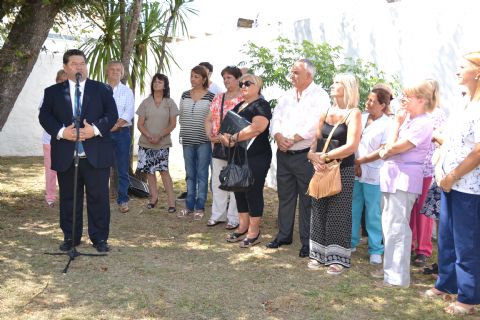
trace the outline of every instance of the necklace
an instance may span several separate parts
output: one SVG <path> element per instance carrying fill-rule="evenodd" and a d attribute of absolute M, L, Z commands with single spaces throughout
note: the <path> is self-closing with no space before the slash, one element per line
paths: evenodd
<path fill-rule="evenodd" d="M 239 113 L 245 109 L 249 104 L 248 102 L 244 102 L 240 107 L 238 111 L 238 113 Z"/>

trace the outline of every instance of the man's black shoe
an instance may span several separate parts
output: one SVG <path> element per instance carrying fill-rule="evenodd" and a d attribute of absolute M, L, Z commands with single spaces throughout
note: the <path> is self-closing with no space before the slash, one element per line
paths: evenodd
<path fill-rule="evenodd" d="M 110 247 L 108 245 L 107 241 L 103 240 L 99 240 L 99 241 L 93 244 L 93 247 L 95 247 L 97 251 L 98 252 L 102 253 L 110 251 Z"/>
<path fill-rule="evenodd" d="M 303 245 L 299 252 L 299 257 L 304 258 L 309 256 L 309 246 L 305 245 Z"/>
<path fill-rule="evenodd" d="M 182 199 L 186 199 L 187 195 L 187 192 L 183 192 L 177 199 L 184 200 Z"/>
<path fill-rule="evenodd" d="M 278 248 L 283 245 L 289 245 L 292 243 L 290 242 L 285 242 L 279 241 L 276 239 L 274 239 L 274 240 L 266 244 L 266 248 L 275 249 L 273 248 Z"/>
<path fill-rule="evenodd" d="M 70 239 L 65 239 L 61 244 L 59 247 L 59 250 L 62 251 L 68 251 L 72 249 L 72 240 Z M 75 246 L 78 246 L 80 243 L 80 241 L 77 241 L 75 244 Z"/>

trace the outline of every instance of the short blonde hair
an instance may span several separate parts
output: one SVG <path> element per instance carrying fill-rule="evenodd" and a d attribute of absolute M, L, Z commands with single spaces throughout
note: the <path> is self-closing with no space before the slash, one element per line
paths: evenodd
<path fill-rule="evenodd" d="M 252 81 L 258 88 L 258 94 L 261 94 L 261 91 L 263 87 L 263 82 L 262 78 L 253 74 L 248 73 L 243 75 L 239 78 L 239 82 L 243 81 L 243 79 L 247 79 Z"/>
<path fill-rule="evenodd" d="M 335 81 L 341 82 L 344 87 L 344 95 L 343 100 L 345 105 L 347 109 L 355 108 L 358 107 L 359 101 L 359 82 L 353 74 L 345 73 L 341 74 L 337 74 L 334 78 L 334 82 Z M 336 101 L 333 102 L 336 104 Z"/>
<path fill-rule="evenodd" d="M 403 90 L 404 94 L 414 96 L 425 100 L 425 107 L 426 111 L 431 112 L 436 107 L 434 93 L 434 88 L 429 80 L 423 80 L 418 83 L 415 83 L 404 87 Z"/>
<path fill-rule="evenodd" d="M 480 51 L 476 51 L 465 54 L 463 57 L 477 68 L 477 69 L 480 73 Z M 480 101 L 480 81 L 477 81 L 477 86 L 474 94 L 472 98 L 472 100 L 476 101 Z"/>

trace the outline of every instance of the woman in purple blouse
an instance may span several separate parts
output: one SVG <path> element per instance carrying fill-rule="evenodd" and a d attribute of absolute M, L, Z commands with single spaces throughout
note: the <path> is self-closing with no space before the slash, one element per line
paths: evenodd
<path fill-rule="evenodd" d="M 425 114 L 435 106 L 432 86 L 428 81 L 423 81 L 417 85 L 405 87 L 403 91 L 403 96 L 401 100 L 402 108 L 397 114 L 393 133 L 388 142 L 380 152 L 380 157 L 385 160 L 380 172 L 380 186 L 382 193 L 382 226 L 384 237 L 384 268 L 371 274 L 375 277 L 384 279 L 384 286 L 391 286 L 408 287 L 410 283 L 410 263 L 412 234 L 409 223 L 412 207 L 418 195 L 422 193 L 423 163 L 430 147 L 433 129 L 432 120 Z"/>

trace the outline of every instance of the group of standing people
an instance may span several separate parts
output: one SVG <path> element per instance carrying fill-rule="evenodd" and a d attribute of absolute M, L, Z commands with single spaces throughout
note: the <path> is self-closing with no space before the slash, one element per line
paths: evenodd
<path fill-rule="evenodd" d="M 264 209 L 263 188 L 272 157 L 269 136 L 277 143 L 278 232 L 266 248 L 275 249 L 292 243 L 297 203 L 301 247 L 298 256 L 309 257 L 308 268 L 316 270 L 327 267 L 327 274 L 338 275 L 351 266 L 351 256 L 360 240 L 360 222 L 363 212 L 368 236 L 368 249 L 371 264 L 383 264 L 383 268 L 372 273 L 373 277 L 384 279 L 382 285 L 406 288 L 410 285 L 411 251 L 415 254 L 413 261 L 421 266 L 432 253 L 432 217 L 439 218 L 439 275 L 435 287 L 426 291 L 424 296 L 448 299 L 455 293 L 459 296 L 444 311 L 454 314 L 474 313 L 474 305 L 480 304 L 479 237 L 480 211 L 480 108 L 480 52 L 466 54 L 457 75 L 460 84 L 466 87 L 468 100 L 462 109 L 455 109 L 448 120 L 439 105 L 439 86 L 437 81 L 428 79 L 403 87 L 400 108 L 394 115 L 391 110 L 392 91 L 384 83 L 374 86 L 368 96 L 363 115 L 359 109 L 359 82 L 352 74 L 336 74 L 329 94 L 314 83 L 315 67 L 309 59 L 300 59 L 292 67 L 290 75 L 293 87 L 280 98 L 273 114 L 270 104 L 262 96 L 263 79 L 231 65 L 220 71 L 227 91 L 214 94 L 209 76 L 213 70 L 210 64 L 196 65 L 190 72 L 191 88 L 181 95 L 179 108 L 171 97 L 168 76 L 155 73 L 151 83 L 151 94 L 139 105 L 137 126 L 141 134 L 139 141 L 138 170 L 146 173 L 151 195 L 147 208 L 152 209 L 159 203 L 155 172 L 159 171 L 167 194 L 168 211 L 182 218 L 191 216 L 195 220 L 203 220 L 208 192 L 209 167 L 212 167 L 212 213 L 206 224 L 210 227 L 226 222 L 226 229 L 233 230 L 225 240 L 246 249 L 259 243 L 261 238 L 260 224 Z M 134 109 L 132 91 L 119 82 L 124 73 L 121 63 L 115 61 L 106 66 L 109 86 L 87 79 L 85 54 L 78 50 L 68 50 L 64 56 L 64 69 L 67 80 L 46 89 L 39 116 L 40 122 L 51 139 L 51 168 L 57 171 L 60 190 L 60 224 L 65 238 L 59 249 L 66 251 L 79 243 L 82 232 L 83 191 L 86 187 L 89 237 L 99 252 L 108 252 L 110 210 L 108 198 L 109 167 L 115 164 L 119 172 L 118 205 L 121 212 L 128 212 L 128 168 L 130 133 Z M 168 172 L 169 149 L 172 145 L 171 132 L 175 129 L 178 116 L 180 127 L 180 140 L 184 155 L 187 187 L 186 208 L 177 212 L 172 180 Z M 318 200 L 307 195 L 308 184 L 315 172 L 322 172 L 332 160 L 340 161 L 341 192 Z M 227 162 L 248 163 L 255 182 L 246 192 L 227 192 L 220 189 L 218 175 Z M 249 121 L 250 125 L 233 134 L 220 131 L 221 122 L 230 110 Z M 80 157 L 76 236 L 72 236 L 74 152 Z M 212 158 L 212 150 L 219 146 L 246 156 L 236 159 Z M 73 117 L 79 117 L 81 126 L 77 131 L 72 122 Z M 322 145 L 330 135 L 333 139 L 325 152 Z M 55 199 L 47 195 L 46 201 L 49 205 Z"/>

